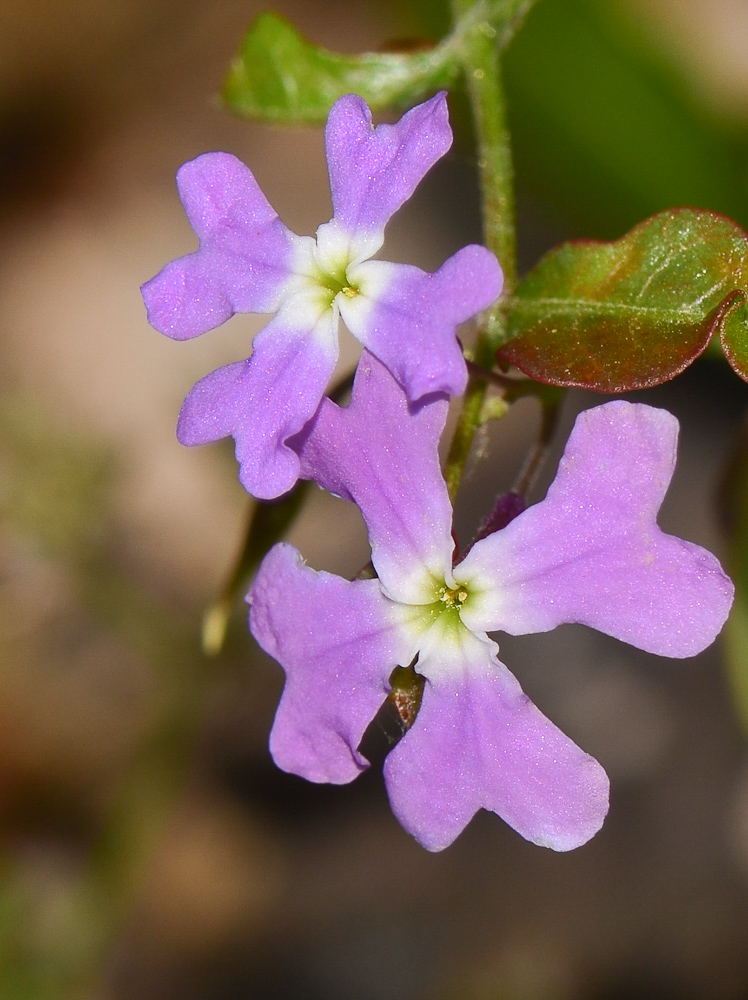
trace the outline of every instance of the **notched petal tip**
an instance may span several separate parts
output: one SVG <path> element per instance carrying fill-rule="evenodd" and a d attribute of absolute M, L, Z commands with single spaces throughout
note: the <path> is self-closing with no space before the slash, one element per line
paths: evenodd
<path fill-rule="evenodd" d="M 499 297 L 503 288 L 504 278 L 503 271 L 495 255 L 485 247 L 477 244 L 470 244 L 451 256 L 433 276 L 441 299 L 440 305 L 452 315 L 456 323 L 464 322 L 494 303 Z"/>
<path fill-rule="evenodd" d="M 461 565 L 461 573 L 480 583 L 480 594 L 464 616 L 470 627 L 504 631 L 516 635 L 547 631 L 565 623 L 584 624 L 651 653 L 678 658 L 693 656 L 711 644 L 723 625 L 732 603 L 733 587 L 716 558 L 704 548 L 663 532 L 656 520 L 674 469 L 678 422 L 669 412 L 620 400 L 584 411 L 577 419 L 546 499 L 524 511 L 502 530 L 477 542 Z"/>
<path fill-rule="evenodd" d="M 391 607 L 382 596 L 377 580 L 347 581 L 326 572 L 317 572 L 304 565 L 298 552 L 286 543 L 274 546 L 263 561 L 250 594 L 250 629 L 261 646 L 280 663 L 286 674 L 286 682 L 271 734 L 271 751 L 280 768 L 317 782 L 347 783 L 369 765 L 358 750 L 363 734 L 388 694 L 388 679 L 394 663 L 402 659 L 408 641 L 392 618 Z"/>
<path fill-rule="evenodd" d="M 372 110 L 360 94 L 350 93 L 341 96 L 333 104 L 328 115 L 326 129 L 333 130 L 340 124 L 342 118 L 355 119 L 374 130 Z M 451 133 L 447 100 L 448 93 L 445 89 L 438 92 L 424 102 L 409 109 L 394 126 L 414 116 L 434 118 L 437 126 L 446 126 Z"/>
<path fill-rule="evenodd" d="M 209 268 L 201 252 L 197 251 L 168 264 L 153 278 L 140 287 L 149 323 L 159 332 L 174 340 L 181 341 L 192 339 L 221 325 L 234 315 L 234 309 L 220 285 L 212 280 Z"/>
<path fill-rule="evenodd" d="M 331 107 L 326 124 L 326 131 L 333 130 L 340 125 L 343 119 L 356 120 L 373 128 L 373 121 L 371 109 L 364 99 L 359 94 L 349 93 L 338 98 Z"/>
<path fill-rule="evenodd" d="M 600 829 L 608 810 L 609 781 L 602 766 L 547 719 L 521 690 L 517 682 L 485 642 L 466 643 L 463 676 L 427 681 L 417 720 L 384 762 L 385 779 L 393 811 L 405 829 L 427 849 L 438 852 L 451 844 L 480 808 L 492 811 L 528 841 L 559 851 L 569 851 L 587 842 Z M 421 664 L 427 678 L 431 667 Z"/>
<path fill-rule="evenodd" d="M 253 398 L 252 359 L 225 366 L 207 375 L 196 384 L 184 400 L 177 424 L 177 438 L 181 444 L 191 447 L 216 441 L 229 436 L 234 437 L 236 458 L 240 465 L 239 480 L 249 494 L 263 500 L 275 499 L 292 489 L 299 477 L 300 464 L 297 453 L 285 443 L 285 432 L 267 420 L 267 413 L 258 408 Z"/>
<path fill-rule="evenodd" d="M 326 732 L 327 739 L 323 742 L 316 733 L 314 739 L 301 735 L 298 725 L 286 716 L 278 713 L 269 738 L 269 749 L 275 765 L 285 772 L 296 775 L 316 784 L 347 784 L 354 780 L 370 766 L 367 759 L 351 748 L 345 740 L 332 730 Z"/>
<path fill-rule="evenodd" d="M 445 96 L 441 93 L 430 100 L 412 108 L 396 122 L 373 126 L 370 109 L 357 95 L 346 95 L 338 100 L 331 110 L 326 127 L 325 140 L 335 221 L 351 239 L 355 237 L 379 240 L 390 218 L 411 196 L 416 187 L 428 171 L 450 148 L 452 141 Z"/>
<path fill-rule="evenodd" d="M 186 446 L 194 446 L 216 441 L 233 434 L 237 424 L 242 397 L 242 385 L 250 364 L 250 359 L 225 366 L 205 376 L 194 385 L 183 402 L 177 424 L 177 437 L 180 443 Z"/>
<path fill-rule="evenodd" d="M 249 167 L 232 154 L 224 152 L 207 152 L 182 165 L 177 172 L 177 185 L 180 197 L 191 225 L 201 239 L 227 225 L 240 225 L 257 229 L 265 227 L 277 218 L 277 214 L 265 197 Z"/>
<path fill-rule="evenodd" d="M 561 853 L 569 852 L 585 845 L 601 830 L 609 811 L 609 799 L 610 783 L 606 771 L 592 755 L 584 755 L 585 759 L 578 763 L 578 777 L 581 790 L 576 817 L 572 812 L 557 822 L 550 823 L 545 829 L 541 827 L 537 830 L 526 835 L 518 828 L 518 832 L 531 842 L 539 846 Z"/>

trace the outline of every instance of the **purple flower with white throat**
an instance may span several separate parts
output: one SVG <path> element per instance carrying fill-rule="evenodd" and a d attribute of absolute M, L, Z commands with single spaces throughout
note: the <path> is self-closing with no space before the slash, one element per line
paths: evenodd
<path fill-rule="evenodd" d="M 486 632 L 501 630 L 513 635 L 547 631 L 562 623 L 583 623 L 651 652 L 672 657 L 692 656 L 713 642 L 729 611 L 734 589 L 715 558 L 701 547 L 663 533 L 655 521 L 674 468 L 678 421 L 666 411 L 619 400 L 582 412 L 571 433 L 555 479 L 544 501 L 523 511 L 504 528 L 478 541 L 454 568 L 450 506 L 436 451 L 447 412 L 447 397 L 430 396 L 413 405 L 381 363 L 364 352 L 349 407 L 342 409 L 327 399 L 297 441 L 302 475 L 360 506 L 368 527 L 377 579 L 348 581 L 307 567 L 294 547 L 279 543 L 268 553 L 249 596 L 251 629 L 261 646 L 281 663 L 288 677 L 269 741 L 278 766 L 316 782 L 345 783 L 356 777 L 368 764 L 358 749 L 365 731 L 387 696 L 392 668 L 413 663 L 426 682 L 416 721 L 385 759 L 384 774 L 392 808 L 402 825 L 426 848 L 439 851 L 451 843 L 479 808 L 493 810 L 529 841 L 563 851 L 582 845 L 600 828 L 608 808 L 608 782 L 603 768 L 541 714 L 498 658 L 498 647 Z"/>
<path fill-rule="evenodd" d="M 178 340 L 190 339 L 223 323 L 237 312 L 276 313 L 254 340 L 252 357 L 219 369 L 198 382 L 186 398 L 177 424 L 181 443 L 192 446 L 233 435 L 243 486 L 256 497 L 273 498 L 292 488 L 298 476 L 299 458 L 286 442 L 306 425 L 323 397 L 338 356 L 337 331 L 339 316 L 357 339 L 387 366 L 412 402 L 433 391 L 460 395 L 466 385 L 466 366 L 456 335 L 456 327 L 495 301 L 502 289 L 502 272 L 493 254 L 476 244 L 463 248 L 432 275 L 412 266 L 370 259 L 382 246 L 386 222 L 411 195 L 424 175 L 450 148 L 452 137 L 444 93 L 407 112 L 397 123 L 372 127 L 371 113 L 362 99 L 352 94 L 339 99 L 330 112 L 325 135 L 334 217 L 318 229 L 316 238 L 296 235 L 285 227 L 260 190 L 250 170 L 229 153 L 208 153 L 184 165 L 177 174 L 180 197 L 200 243 L 199 250 L 170 264 L 142 287 L 149 320 L 156 329 Z"/>

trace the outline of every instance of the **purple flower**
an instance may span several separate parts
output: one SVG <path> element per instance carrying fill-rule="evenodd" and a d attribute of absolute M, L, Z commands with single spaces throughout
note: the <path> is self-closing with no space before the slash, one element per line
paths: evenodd
<path fill-rule="evenodd" d="M 236 312 L 276 313 L 254 340 L 252 357 L 219 369 L 198 382 L 186 398 L 179 417 L 178 438 L 185 445 L 195 445 L 234 435 L 242 485 L 256 497 L 273 498 L 290 489 L 298 477 L 299 459 L 286 442 L 315 414 L 338 358 L 337 325 L 340 316 L 357 339 L 387 366 L 412 402 L 433 391 L 459 395 L 466 385 L 466 366 L 455 334 L 457 326 L 493 302 L 501 292 L 502 274 L 496 258 L 482 246 L 465 246 L 432 275 L 412 266 L 369 260 L 382 246 L 386 222 L 409 197 L 428 170 L 450 148 L 452 137 L 444 93 L 407 112 L 397 123 L 372 127 L 370 110 L 357 95 L 343 96 L 332 108 L 325 131 L 334 215 L 331 221 L 319 227 L 316 238 L 299 236 L 287 229 L 263 195 L 249 169 L 229 153 L 208 153 L 184 165 L 177 175 L 180 197 L 200 243 L 199 250 L 168 265 L 142 288 L 150 322 L 158 330 L 178 340 L 190 339 L 225 322 Z"/>
<path fill-rule="evenodd" d="M 655 521 L 674 468 L 678 421 L 666 411 L 618 400 L 586 411 L 578 418 L 546 500 L 523 511 L 504 528 L 477 542 L 454 568 L 450 505 L 438 463 L 437 444 L 446 416 L 447 398 L 435 395 L 412 405 L 385 368 L 364 352 L 349 407 L 343 410 L 327 399 L 297 442 L 303 475 L 360 506 L 368 527 L 378 579 L 349 581 L 308 568 L 294 548 L 280 543 L 267 555 L 249 596 L 251 629 L 261 646 L 281 663 L 288 677 L 269 741 L 278 766 L 316 782 L 347 783 L 368 765 L 357 748 L 367 727 L 387 695 L 392 668 L 413 662 L 425 681 L 422 703 L 414 724 L 385 760 L 384 774 L 392 808 L 405 829 L 430 851 L 448 846 L 480 807 L 495 811 L 527 840 L 562 851 L 580 846 L 598 830 L 607 811 L 608 783 L 604 770 L 540 713 L 497 657 L 498 647 L 485 633 L 499 629 L 514 635 L 550 630 L 562 623 L 580 622 L 649 651 L 673 657 L 692 656 L 712 642 L 727 617 L 734 589 L 715 558 L 701 547 L 661 532 Z"/>

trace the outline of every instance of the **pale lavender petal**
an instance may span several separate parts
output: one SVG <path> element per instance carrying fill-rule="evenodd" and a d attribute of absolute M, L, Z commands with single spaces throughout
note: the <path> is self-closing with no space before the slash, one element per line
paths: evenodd
<path fill-rule="evenodd" d="M 225 153 L 207 153 L 183 165 L 177 175 L 179 192 L 189 219 L 200 240 L 199 250 L 169 264 L 142 288 L 149 320 L 156 329 L 177 340 L 189 339 L 221 324 L 237 312 L 273 313 L 278 307 L 280 298 L 291 280 L 297 256 L 311 256 L 313 240 L 295 235 L 285 227 L 260 190 L 250 170 L 232 155 Z"/>
<path fill-rule="evenodd" d="M 366 348 L 383 362 L 404 388 L 410 400 L 415 400 L 428 393 L 442 392 L 457 396 L 464 391 L 467 380 L 467 370 L 460 345 L 456 338 L 457 327 L 496 300 L 500 293 L 503 280 L 502 271 L 494 255 L 482 246 L 472 245 L 464 248 L 447 260 L 436 273 L 431 274 L 412 266 L 379 261 L 367 261 L 348 270 L 349 277 L 361 290 L 359 295 L 340 302 L 341 316 L 349 329 Z"/>
<path fill-rule="evenodd" d="M 317 415 L 293 444 L 301 457 L 301 477 L 313 479 L 330 491 L 358 504 L 369 529 L 373 561 L 385 590 L 396 600 L 414 604 L 434 602 L 436 579 L 442 582 L 450 569 L 453 546 L 451 535 L 451 507 L 439 465 L 438 442 L 447 416 L 448 402 L 444 396 L 429 397 L 419 404 L 409 404 L 400 386 L 384 366 L 367 352 L 363 352 L 358 366 L 351 402 L 345 409 L 325 399 Z"/>
<path fill-rule="evenodd" d="M 348 783 L 369 765 L 357 749 L 365 731 L 389 692 L 388 678 L 397 663 L 408 663 L 413 655 L 413 634 L 402 623 L 410 611 L 385 599 L 376 580 L 350 582 L 333 575 L 308 568 L 297 551 L 287 544 L 278 544 L 267 554 L 249 595 L 251 631 L 261 646 L 280 663 L 286 674 L 286 684 L 271 733 L 270 748 L 277 766 L 315 782 Z"/>
<path fill-rule="evenodd" d="M 315 413 L 336 363 L 338 352 L 337 330 L 333 310 L 326 309 L 316 315 L 297 296 L 255 337 L 253 354 L 249 359 L 222 367 L 199 381 L 185 399 L 178 422 L 178 439 L 184 445 L 197 445 L 232 435 L 236 443 L 236 457 L 240 464 L 240 481 L 251 495 L 264 499 L 275 498 L 293 487 L 299 475 L 299 460 L 295 450 L 286 444 L 288 439 L 299 432 Z"/>
<path fill-rule="evenodd" d="M 723 625 L 732 603 L 733 587 L 714 556 L 701 547 L 662 532 L 655 520 L 674 469 L 678 424 L 672 414 L 644 405 L 617 401 L 585 411 L 578 417 L 547 499 L 524 512 L 501 531 L 477 543 L 455 573 L 456 580 L 469 583 L 471 595 L 463 610 L 463 619 L 470 628 L 522 634 L 549 630 L 562 623 L 581 622 L 651 652 L 674 657 L 692 656 L 711 643 Z"/>
<path fill-rule="evenodd" d="M 411 195 L 422 178 L 450 147 L 452 140 L 445 93 L 440 93 L 428 101 L 411 109 L 396 124 L 382 124 L 373 129 L 370 109 L 357 95 L 344 95 L 333 106 L 328 119 L 325 136 L 335 221 L 351 236 L 376 237 L 367 251 L 372 254 L 381 244 L 382 233 L 389 218 Z"/>
<path fill-rule="evenodd" d="M 608 780 L 602 767 L 551 723 L 524 694 L 516 680 L 485 643 L 474 636 L 470 661 L 457 673 L 438 672 L 438 680 L 426 681 L 421 707 L 414 725 L 385 759 L 384 774 L 392 808 L 403 827 L 430 851 L 442 850 L 451 844 L 480 807 L 493 811 L 530 842 L 564 852 L 584 844 L 600 829 L 608 808 Z M 429 674 L 429 662 L 421 657 L 417 669 Z"/>

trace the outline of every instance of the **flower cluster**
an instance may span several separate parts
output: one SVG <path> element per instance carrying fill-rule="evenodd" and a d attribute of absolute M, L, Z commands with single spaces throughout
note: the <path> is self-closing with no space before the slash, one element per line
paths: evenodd
<path fill-rule="evenodd" d="M 411 666 L 423 682 L 423 698 L 410 728 L 385 759 L 384 776 L 393 810 L 406 830 L 430 851 L 446 848 L 481 807 L 496 812 L 525 838 L 556 850 L 570 850 L 597 832 L 608 809 L 608 780 L 600 764 L 573 743 L 534 706 L 501 661 L 489 631 L 517 635 L 549 630 L 562 623 L 580 622 L 656 654 L 690 657 L 713 641 L 729 612 L 733 587 L 714 557 L 702 548 L 663 533 L 655 521 L 674 468 L 677 422 L 666 411 L 618 400 L 586 411 L 578 419 L 547 497 L 474 545 L 460 561 L 455 558 L 450 503 L 437 456 L 450 396 L 464 391 L 467 372 L 455 328 L 495 300 L 501 289 L 501 269 L 487 249 L 471 246 L 454 255 L 434 274 L 369 258 L 381 247 L 385 224 L 451 142 L 444 95 L 438 95 L 393 124 L 372 128 L 369 111 L 359 97 L 344 97 L 333 107 L 325 133 L 335 216 L 312 239 L 289 232 L 266 201 L 248 169 L 226 153 L 205 154 L 179 171 L 180 194 L 201 244 L 197 252 L 168 266 L 143 288 L 149 316 L 156 328 L 179 340 L 196 336 L 242 310 L 277 313 L 256 338 L 251 358 L 216 371 L 197 384 L 184 402 L 177 434 L 188 445 L 234 435 L 244 486 L 261 499 L 279 496 L 302 477 L 359 506 L 369 531 L 376 578 L 350 581 L 308 568 L 295 548 L 279 543 L 266 556 L 249 595 L 251 629 L 259 644 L 283 666 L 287 679 L 270 738 L 271 753 L 279 767 L 317 782 L 347 783 L 369 765 L 360 748 L 364 733 L 390 692 L 394 669 Z M 324 395 L 335 361 L 338 316 L 364 345 L 349 406 L 342 408 Z"/>
<path fill-rule="evenodd" d="M 389 371 L 366 353 L 359 364 L 352 401 L 344 410 L 327 399 L 297 443 L 303 475 L 360 507 L 368 528 L 377 580 L 348 581 L 309 569 L 291 546 L 279 543 L 268 555 L 249 596 L 252 634 L 286 670 L 287 682 L 271 735 L 271 751 L 280 767 L 314 781 L 347 782 L 368 765 L 358 748 L 366 728 L 386 697 L 393 667 L 412 663 L 425 680 L 422 704 L 412 727 L 385 760 L 384 773 L 391 804 L 402 825 L 431 851 L 447 847 L 481 806 L 497 813 L 529 840 L 561 851 L 580 846 L 598 830 L 608 809 L 605 771 L 538 711 L 497 656 L 498 648 L 486 633 L 499 630 L 515 635 L 546 631 L 562 623 L 583 623 L 655 654 L 690 657 L 713 641 L 730 608 L 733 587 L 710 552 L 662 532 L 655 520 L 674 469 L 677 422 L 667 411 L 619 400 L 585 411 L 576 422 L 548 497 L 481 541 L 454 568 L 450 505 L 436 449 L 446 416 L 447 398 L 436 395 L 411 405 Z"/>
<path fill-rule="evenodd" d="M 254 340 L 251 358 L 221 368 L 198 382 L 186 398 L 179 418 L 178 437 L 183 444 L 194 445 L 233 435 L 242 483 L 253 496 L 270 499 L 290 490 L 298 476 L 298 458 L 287 442 L 312 418 L 324 394 L 338 357 L 337 325 L 339 316 L 356 338 L 388 367 L 413 402 L 430 392 L 463 393 L 467 370 L 456 335 L 456 327 L 496 300 L 502 288 L 502 273 L 494 256 L 482 246 L 464 247 L 432 275 L 412 266 L 370 259 L 382 246 L 387 221 L 410 196 L 424 175 L 452 144 L 444 93 L 406 113 L 397 124 L 372 127 L 370 110 L 359 97 L 341 97 L 330 113 L 325 135 L 334 215 L 313 237 L 298 236 L 286 228 L 263 195 L 249 169 L 229 153 L 208 153 L 184 165 L 177 174 L 180 197 L 201 245 L 197 251 L 168 265 L 142 289 L 151 325 L 177 340 L 189 339 L 220 325 L 237 312 L 276 313 Z"/>

